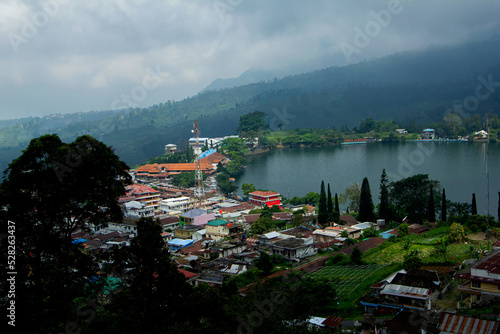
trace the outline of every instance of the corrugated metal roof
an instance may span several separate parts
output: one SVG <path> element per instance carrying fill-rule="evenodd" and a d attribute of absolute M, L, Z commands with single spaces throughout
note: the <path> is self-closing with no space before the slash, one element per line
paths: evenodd
<path fill-rule="evenodd" d="M 495 321 L 479 319 L 465 316 L 461 316 L 453 314 L 447 313 L 442 313 L 440 317 L 439 324 L 439 328 L 443 333 L 464 334 L 479 334 L 496 333 L 499 327 L 499 323 Z"/>
<path fill-rule="evenodd" d="M 401 296 L 401 295 L 415 298 L 420 299 L 427 299 L 431 292 L 431 290 L 427 289 L 401 285 L 395 284 L 387 284 L 381 292 L 381 294 L 396 295 Z"/>

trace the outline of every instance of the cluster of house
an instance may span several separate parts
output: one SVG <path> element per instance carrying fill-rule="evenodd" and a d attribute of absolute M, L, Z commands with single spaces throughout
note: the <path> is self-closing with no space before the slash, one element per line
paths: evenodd
<path fill-rule="evenodd" d="M 358 239 L 366 229 L 378 230 L 384 226 L 384 221 L 368 222 L 357 222 L 352 215 L 342 215 L 340 224 L 331 223 L 327 226 L 320 226 L 314 223 L 314 207 L 305 205 L 291 208 L 303 212 L 304 222 L 303 226 L 287 228 L 293 217 L 291 212 L 274 212 L 272 219 L 283 229 L 249 237 L 248 232 L 253 224 L 259 219 L 260 214 L 249 214 L 252 209 L 267 206 L 281 206 L 280 194 L 272 191 L 255 191 L 250 193 L 248 203 L 219 197 L 212 197 L 203 202 L 201 209 L 199 201 L 180 189 L 155 189 L 143 184 L 135 183 L 127 187 L 127 193 L 119 199 L 125 217 L 121 223 L 109 223 L 106 229 L 94 230 L 92 234 L 81 232 L 73 234 L 73 242 L 82 244 L 91 251 L 103 252 L 114 246 L 126 247 L 137 233 L 137 225 L 141 217 L 153 217 L 159 221 L 162 227 L 162 237 L 181 273 L 194 285 L 204 283 L 214 286 L 221 285 L 231 277 L 242 273 L 251 268 L 262 252 L 272 255 L 279 255 L 291 263 L 302 263 L 304 259 L 317 254 L 318 250 L 336 246 L 342 247 L 339 252 L 349 255 L 356 246 L 363 252 L 379 245 L 398 233 L 398 229 L 383 232 L 378 238 L 371 238 L 343 248 L 346 238 Z M 439 333 L 466 320 L 468 333 L 489 333 L 490 331 L 475 331 L 474 327 L 498 330 L 498 323 L 479 319 L 467 318 L 449 313 L 436 314 L 432 305 L 445 293 L 449 283 L 443 277 L 451 272 L 454 266 L 442 267 L 424 267 L 417 270 L 399 271 L 372 286 L 371 292 L 360 302 L 367 312 L 375 310 L 398 310 L 396 317 L 384 323 L 387 333 L 396 332 L 399 325 L 409 317 L 420 319 L 415 326 L 415 332 Z M 467 269 L 457 272 L 454 277 L 460 281 L 459 291 L 464 295 L 465 304 L 500 297 L 500 251 L 492 254 Z M 328 318 L 311 317 L 310 321 L 313 326 L 336 328 L 342 324 L 344 319 L 332 316 Z M 324 265 L 326 257 L 297 267 L 305 271 L 316 271 Z M 416 224 L 409 226 L 410 234 L 426 232 L 427 227 Z"/>
<path fill-rule="evenodd" d="M 169 180 L 171 176 L 183 172 L 187 172 L 196 171 L 198 167 L 198 163 L 156 163 L 152 164 L 146 164 L 130 172 L 133 173 L 133 177 L 137 180 L 144 183 L 149 182 L 165 182 Z M 216 172 L 218 164 L 220 163 L 224 165 L 229 161 L 227 157 L 215 151 L 215 149 L 209 149 L 200 156 L 200 160 L 199 162 L 201 171 L 206 174 L 210 175 Z"/>
<path fill-rule="evenodd" d="M 106 228 L 93 231 L 92 235 L 81 232 L 74 235 L 75 242 L 83 243 L 89 250 L 102 251 L 116 245 L 129 245 L 130 241 L 137 233 L 137 225 L 141 217 L 152 217 L 158 220 L 162 226 L 162 237 L 182 272 L 191 280 L 198 282 L 210 282 L 214 284 L 222 284 L 229 277 L 245 271 L 262 252 L 280 255 L 290 262 L 298 262 L 317 253 L 319 248 L 325 248 L 335 245 L 342 245 L 346 238 L 358 238 L 365 228 L 378 228 L 378 224 L 366 223 L 359 224 L 351 215 L 342 215 L 342 225 L 313 226 L 314 207 L 306 205 L 294 207 L 293 210 L 302 210 L 307 227 L 285 228 L 293 219 L 293 214 L 289 212 L 275 212 L 272 217 L 274 222 L 283 229 L 248 238 L 248 232 L 253 224 L 259 219 L 260 214 L 249 214 L 252 209 L 267 206 L 281 206 L 280 194 L 272 191 L 255 191 L 250 193 L 248 203 L 220 197 L 213 197 L 205 200 L 201 209 L 197 199 L 187 194 L 167 193 L 143 184 L 135 183 L 127 187 L 127 193 L 118 199 L 124 211 L 124 220 L 118 223 L 110 222 Z"/>
<path fill-rule="evenodd" d="M 460 315 L 455 312 L 440 312 L 444 306 L 434 307 L 452 284 L 442 277 L 453 277 L 453 280 L 458 282 L 458 289 L 461 295 L 461 302 L 447 306 L 451 309 L 469 308 L 472 303 L 481 303 L 485 305 L 497 304 L 500 297 L 500 250 L 496 249 L 484 258 L 467 261 L 461 265 L 464 269 L 455 272 L 456 266 L 427 266 L 406 271 L 401 270 L 391 275 L 380 282 L 372 285 L 370 293 L 366 295 L 361 302 L 367 312 L 377 310 L 382 313 L 398 313 L 391 319 L 379 322 L 378 327 L 383 328 L 388 333 L 483 333 L 497 333 L 500 329 L 500 323 L 496 314 L 485 314 L 480 318 L 469 316 Z"/>

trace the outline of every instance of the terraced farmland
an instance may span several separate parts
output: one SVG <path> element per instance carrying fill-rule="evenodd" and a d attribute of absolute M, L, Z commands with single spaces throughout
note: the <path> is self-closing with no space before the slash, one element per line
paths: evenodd
<path fill-rule="evenodd" d="M 337 293 L 344 299 L 348 298 L 354 291 L 356 296 L 360 290 L 363 290 L 379 280 L 379 275 L 374 275 L 380 270 L 388 265 L 376 264 L 370 264 L 366 265 L 338 266 L 327 266 L 309 275 L 316 279 L 325 279 L 334 283 Z"/>

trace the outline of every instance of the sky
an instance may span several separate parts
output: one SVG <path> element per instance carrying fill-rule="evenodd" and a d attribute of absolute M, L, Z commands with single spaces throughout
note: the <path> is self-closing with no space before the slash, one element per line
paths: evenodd
<path fill-rule="evenodd" d="M 217 78 L 233 78 L 252 68 L 280 71 L 290 69 L 306 71 L 332 66 L 340 66 L 403 51 L 420 49 L 437 45 L 451 45 L 469 41 L 489 39 L 500 35 L 500 1 L 496 0 L 420 0 L 416 1 L 380 0 L 310 0 L 105 0 L 42 0 L 38 1 L 0 0 L 0 119 L 11 119 L 32 116 L 149 106 L 170 100 L 179 100 L 195 95 Z"/>

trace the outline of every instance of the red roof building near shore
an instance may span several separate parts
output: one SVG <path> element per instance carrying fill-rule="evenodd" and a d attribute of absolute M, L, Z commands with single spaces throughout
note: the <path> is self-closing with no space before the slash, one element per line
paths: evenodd
<path fill-rule="evenodd" d="M 197 168 L 197 163 L 163 163 L 161 164 L 155 163 L 153 164 L 146 164 L 136 169 L 136 174 L 138 178 L 146 180 L 154 180 L 167 179 L 172 175 L 184 172 L 195 171 Z M 217 165 L 220 161 L 224 165 L 228 160 L 226 156 L 216 152 L 200 160 L 200 165 L 202 172 L 209 174 L 213 173 L 217 170 Z"/>
<path fill-rule="evenodd" d="M 266 205 L 269 207 L 275 206 L 273 205 L 281 206 L 280 194 L 276 192 L 272 191 L 255 191 L 250 193 L 249 194 L 249 199 L 250 203 L 251 203 L 258 206 L 262 206 Z"/>

